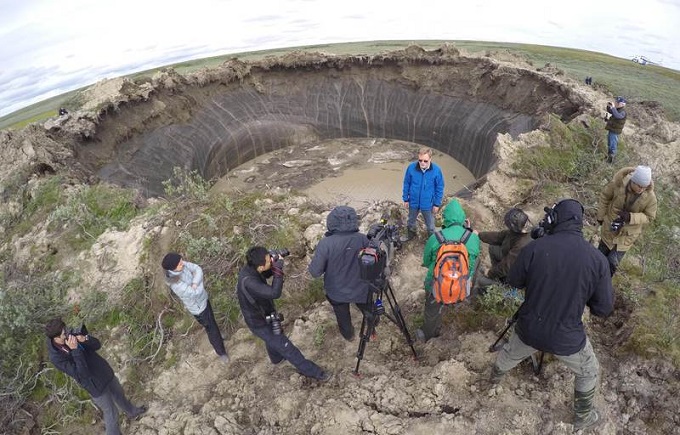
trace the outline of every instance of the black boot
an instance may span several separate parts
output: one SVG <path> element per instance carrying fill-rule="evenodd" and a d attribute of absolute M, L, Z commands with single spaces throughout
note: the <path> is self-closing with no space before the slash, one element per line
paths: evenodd
<path fill-rule="evenodd" d="M 415 229 L 408 228 L 407 231 L 407 236 L 401 239 L 401 242 L 407 242 L 416 238 L 417 234 Z"/>
<path fill-rule="evenodd" d="M 498 366 L 494 364 L 492 368 L 489 380 L 490 383 L 495 385 L 500 383 L 502 379 L 505 374 L 505 372 L 501 370 Z"/>
<path fill-rule="evenodd" d="M 591 390 L 586 392 L 574 391 L 574 410 L 575 414 L 574 423 L 574 432 L 591 427 L 599 421 L 599 415 L 595 409 L 593 404 L 595 392 L 595 387 Z"/>
<path fill-rule="evenodd" d="M 609 153 L 607 157 L 607 163 L 613 164 L 615 159 L 615 154 Z"/>

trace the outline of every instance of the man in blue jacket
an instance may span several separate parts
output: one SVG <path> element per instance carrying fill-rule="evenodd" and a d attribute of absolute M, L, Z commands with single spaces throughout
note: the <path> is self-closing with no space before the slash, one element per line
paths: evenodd
<path fill-rule="evenodd" d="M 422 213 L 429 236 L 435 232 L 434 216 L 439 210 L 442 204 L 444 189 L 444 180 L 441 169 L 432 160 L 432 150 L 428 148 L 423 148 L 419 150 L 418 161 L 408 165 L 404 177 L 402 198 L 405 206 L 409 211 L 407 223 L 408 237 L 410 239 L 416 236 L 416 221 L 418 214 Z"/>
<path fill-rule="evenodd" d="M 574 429 L 578 430 L 594 425 L 600 418 L 593 405 L 594 396 L 598 382 L 599 364 L 581 321 L 586 304 L 590 309 L 591 314 L 601 317 L 608 316 L 613 309 L 613 292 L 608 262 L 604 256 L 583 238 L 583 207 L 577 200 L 566 199 L 547 209 L 542 223 L 547 235 L 531 242 L 520 252 L 507 277 L 508 285 L 526 289 L 525 300 L 517 312 L 514 333 L 499 353 L 491 374 L 491 383 L 498 383 L 506 372 L 537 351 L 551 352 L 575 374 L 574 397 Z"/>
<path fill-rule="evenodd" d="M 130 418 L 136 418 L 146 412 L 146 406 L 134 406 L 126 397 L 118 379 L 108 362 L 96 352 L 101 346 L 99 340 L 92 336 L 83 334 L 73 335 L 67 333 L 64 322 L 59 318 L 55 318 L 45 325 L 49 358 L 57 369 L 70 376 L 91 395 L 93 402 L 103 411 L 106 435 L 120 435 L 118 419 L 118 408 L 122 409 Z"/>

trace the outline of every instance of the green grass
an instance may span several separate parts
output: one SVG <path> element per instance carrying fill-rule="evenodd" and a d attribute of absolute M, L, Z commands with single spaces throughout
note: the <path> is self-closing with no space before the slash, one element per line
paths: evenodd
<path fill-rule="evenodd" d="M 561 69 L 570 77 L 581 82 L 587 76 L 593 76 L 595 86 L 604 88 L 613 94 L 625 95 L 633 101 L 650 100 L 658 101 L 665 109 L 670 120 L 676 121 L 680 120 L 680 72 L 659 66 L 641 66 L 629 60 L 591 51 L 536 45 L 470 41 L 447 41 L 443 40 L 397 41 L 371 41 L 328 45 L 326 44 L 238 53 L 200 59 L 168 65 L 181 74 L 191 73 L 206 67 L 215 67 L 232 58 L 236 58 L 246 61 L 257 61 L 269 56 L 279 56 L 294 50 L 320 51 L 325 53 L 341 55 L 354 54 L 369 54 L 402 49 L 411 44 L 417 44 L 426 49 L 435 49 L 447 42 L 472 53 L 503 51 L 515 53 L 525 57 L 537 68 L 549 63 Z M 35 104 L 0 118 L 0 129 L 9 128 L 21 128 L 29 122 L 42 120 L 55 115 L 58 108 L 64 106 L 72 110 L 79 108 L 82 103 L 80 93 L 85 87 Z M 132 79 L 148 79 L 164 66 L 128 75 Z"/>

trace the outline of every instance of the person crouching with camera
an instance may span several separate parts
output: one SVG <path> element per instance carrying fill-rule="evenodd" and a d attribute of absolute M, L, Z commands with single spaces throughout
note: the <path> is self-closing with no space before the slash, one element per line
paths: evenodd
<path fill-rule="evenodd" d="M 276 311 L 274 300 L 281 297 L 284 279 L 283 267 L 284 262 L 281 254 L 275 254 L 274 259 L 266 248 L 259 246 L 253 246 L 246 253 L 246 265 L 239 271 L 236 291 L 242 313 L 246 324 L 252 333 L 264 341 L 269 358 L 273 364 L 278 364 L 285 359 L 295 367 L 300 374 L 323 382 L 331 380 L 332 374 L 306 358 L 283 333 L 281 323 L 283 316 Z M 267 280 L 272 277 L 271 285 Z"/>
<path fill-rule="evenodd" d="M 78 330 L 68 330 L 61 318 L 55 318 L 48 322 L 45 326 L 49 359 L 58 370 L 70 376 L 91 395 L 93 402 L 103 411 L 106 435 L 119 435 L 118 408 L 122 409 L 130 418 L 137 418 L 147 411 L 146 406 L 135 406 L 126 397 L 121 385 L 109 363 L 96 352 L 101 348 L 100 340 L 88 334 L 86 328 L 82 327 Z"/>

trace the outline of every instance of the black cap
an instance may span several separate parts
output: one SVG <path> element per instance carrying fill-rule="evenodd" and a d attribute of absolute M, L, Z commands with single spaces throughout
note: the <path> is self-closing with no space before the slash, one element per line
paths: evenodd
<path fill-rule="evenodd" d="M 181 254 L 171 252 L 171 253 L 166 254 L 162 261 L 162 265 L 163 269 L 168 270 L 175 270 L 182 259 Z"/>

